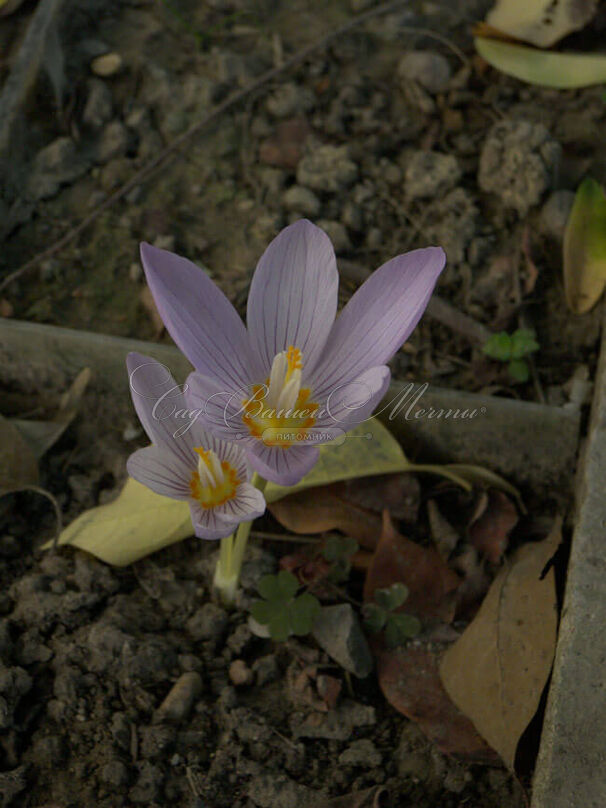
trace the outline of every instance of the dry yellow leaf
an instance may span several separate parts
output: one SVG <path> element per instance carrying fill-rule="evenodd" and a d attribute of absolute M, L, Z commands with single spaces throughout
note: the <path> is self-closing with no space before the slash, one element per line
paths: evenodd
<path fill-rule="evenodd" d="M 597 303 L 606 285 L 606 197 L 601 186 L 594 179 L 586 178 L 577 190 L 573 206 L 566 226 L 563 249 L 563 265 L 565 294 L 568 307 L 576 314 L 586 313 Z"/>
<path fill-rule="evenodd" d="M 520 738 L 536 711 L 552 665 L 557 631 L 557 609 L 553 568 L 542 578 L 546 566 L 554 554 L 561 540 L 561 518 L 557 518 L 549 535 L 544 541 L 524 545 L 494 581 L 477 615 L 458 641 L 445 652 L 440 667 L 441 680 L 451 700 L 473 723 L 477 730 L 509 768 L 513 769 L 516 750 Z"/>

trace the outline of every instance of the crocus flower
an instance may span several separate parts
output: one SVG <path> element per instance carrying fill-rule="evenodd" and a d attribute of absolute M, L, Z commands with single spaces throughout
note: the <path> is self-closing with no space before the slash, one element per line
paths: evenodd
<path fill-rule="evenodd" d="M 285 228 L 269 245 L 257 265 L 248 296 L 247 329 L 227 298 L 202 270 L 186 259 L 143 243 L 140 249 L 148 283 L 165 327 L 196 370 L 187 380 L 190 392 L 203 410 L 204 426 L 218 437 L 241 440 L 254 469 L 265 478 L 283 485 L 293 485 L 312 468 L 318 457 L 317 445 L 349 430 L 368 418 L 386 391 L 391 376 L 386 363 L 412 332 L 424 311 L 446 259 L 443 249 L 434 247 L 416 250 L 396 257 L 377 269 L 352 297 L 336 319 L 338 282 L 335 254 L 327 234 L 307 220 L 301 220 Z"/>
<path fill-rule="evenodd" d="M 127 461 L 128 474 L 160 495 L 188 501 L 196 536 L 205 539 L 219 539 L 230 535 L 240 522 L 248 522 L 261 515 L 265 509 L 265 501 L 260 491 L 249 482 L 251 471 L 244 451 L 238 446 L 218 439 L 203 430 L 197 418 L 199 411 L 193 408 L 165 366 L 152 359 L 136 353 L 130 353 L 127 358 L 131 394 L 136 411 L 152 445 L 134 452 Z"/>

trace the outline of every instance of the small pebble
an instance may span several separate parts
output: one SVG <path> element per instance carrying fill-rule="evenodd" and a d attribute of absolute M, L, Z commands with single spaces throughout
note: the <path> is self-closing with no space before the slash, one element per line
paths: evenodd
<path fill-rule="evenodd" d="M 252 671 L 242 659 L 237 659 L 232 661 L 229 667 L 228 674 L 231 681 L 235 686 L 244 686 L 252 683 L 254 676 Z"/>
<path fill-rule="evenodd" d="M 157 721 L 163 721 L 179 723 L 185 719 L 189 713 L 195 701 L 202 691 L 202 680 L 200 676 L 197 672 L 193 671 L 182 674 L 176 682 L 158 709 L 155 716 Z"/>
<path fill-rule="evenodd" d="M 97 57 L 91 62 L 91 71 L 96 75 L 104 78 L 112 76 L 119 72 L 123 65 L 123 59 L 118 53 L 110 52 Z"/>

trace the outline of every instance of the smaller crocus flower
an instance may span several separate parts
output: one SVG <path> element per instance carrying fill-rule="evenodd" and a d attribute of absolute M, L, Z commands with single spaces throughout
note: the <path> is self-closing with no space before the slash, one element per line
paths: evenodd
<path fill-rule="evenodd" d="M 217 439 L 203 430 L 198 420 L 199 411 L 191 407 L 185 385 L 183 390 L 177 385 L 165 366 L 152 359 L 136 353 L 129 353 L 127 363 L 132 399 L 142 425 L 153 445 L 132 453 L 127 462 L 128 474 L 160 495 L 188 501 L 196 537 L 207 539 L 221 539 L 233 533 L 239 523 L 253 520 L 265 511 L 265 502 L 262 493 L 250 483 L 251 472 L 244 451 L 234 444 Z"/>

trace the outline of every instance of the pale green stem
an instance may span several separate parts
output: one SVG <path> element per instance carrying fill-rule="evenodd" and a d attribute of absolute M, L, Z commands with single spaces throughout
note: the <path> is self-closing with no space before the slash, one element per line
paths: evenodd
<path fill-rule="evenodd" d="M 240 523 L 236 532 L 221 540 L 220 554 L 214 576 L 213 587 L 223 604 L 227 606 L 233 606 L 240 577 L 241 569 L 248 539 L 252 525 L 252 521 Z M 251 482 L 259 491 L 263 492 L 267 481 L 254 472 Z"/>

